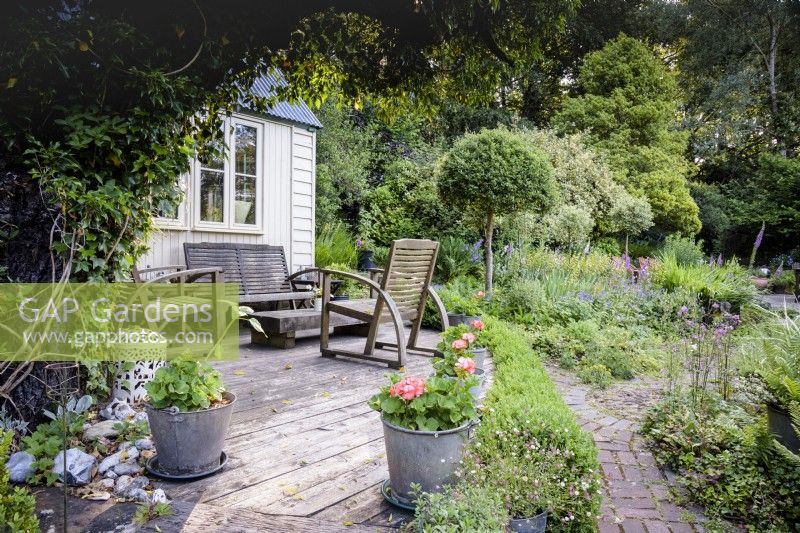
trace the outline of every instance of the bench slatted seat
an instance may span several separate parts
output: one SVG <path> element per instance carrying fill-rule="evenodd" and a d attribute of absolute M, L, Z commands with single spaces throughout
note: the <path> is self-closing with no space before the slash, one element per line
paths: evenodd
<path fill-rule="evenodd" d="M 240 304 L 258 304 L 274 302 L 289 302 L 292 309 L 296 309 L 298 302 L 315 298 L 314 291 L 298 290 L 298 285 L 289 278 L 288 267 L 283 247 L 263 244 L 223 243 L 213 243 L 209 242 L 193 243 L 185 242 L 184 249 L 187 267 L 191 269 L 216 267 L 223 270 L 226 282 L 240 283 Z"/>

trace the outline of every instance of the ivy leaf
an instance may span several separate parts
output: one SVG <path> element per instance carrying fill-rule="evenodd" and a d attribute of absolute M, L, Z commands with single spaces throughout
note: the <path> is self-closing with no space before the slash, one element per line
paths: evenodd
<path fill-rule="evenodd" d="M 9 89 L 13 88 L 16 84 L 17 82 L 17 78 L 13 76 L 11 77 L 9 77 L 7 81 L 6 88 Z"/>

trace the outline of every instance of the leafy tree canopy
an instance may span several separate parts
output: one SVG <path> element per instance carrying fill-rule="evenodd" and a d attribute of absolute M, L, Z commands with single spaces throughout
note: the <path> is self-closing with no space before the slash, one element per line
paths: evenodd
<path fill-rule="evenodd" d="M 685 157 L 687 134 L 677 130 L 678 88 L 674 75 L 646 44 L 623 35 L 609 43 L 601 50 L 587 55 L 577 78 L 576 96 L 568 98 L 552 123 L 563 133 L 584 132 L 588 143 L 604 153 L 618 180 L 633 194 L 646 196 L 653 210 L 655 223 L 661 231 L 694 234 L 700 229 L 697 207 L 689 193 L 687 181 L 691 168 Z"/>
<path fill-rule="evenodd" d="M 413 105 L 430 111 L 443 93 L 465 102 L 490 101 L 501 73 L 512 65 L 539 57 L 544 38 L 559 31 L 577 0 L 477 0 L 466 2 L 340 0 L 336 1 L 271 2 L 195 0 L 160 2 L 111 3 L 88 0 L 39 0 L 4 4 L 0 25 L 3 37 L 0 54 L 0 137 L 13 167 L 30 172 L 54 207 L 46 223 L 52 226 L 54 249 L 61 253 L 60 277 L 84 279 L 123 278 L 142 251 L 154 212 L 178 204 L 181 194 L 174 177 L 188 170 L 188 159 L 219 132 L 222 116 L 244 103 L 262 111 L 269 102 L 251 96 L 247 89 L 260 73 L 281 67 L 289 84 L 278 88 L 278 98 L 303 98 L 314 106 L 335 93 L 344 104 L 360 107 L 368 98 L 387 116 Z"/>

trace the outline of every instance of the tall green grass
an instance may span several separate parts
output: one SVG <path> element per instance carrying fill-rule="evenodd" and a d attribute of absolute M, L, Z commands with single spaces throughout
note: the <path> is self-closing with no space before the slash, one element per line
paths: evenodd
<path fill-rule="evenodd" d="M 358 252 L 355 243 L 355 238 L 343 223 L 337 221 L 336 223 L 324 225 L 318 233 L 316 238 L 315 247 L 315 264 L 317 267 L 324 268 L 334 264 L 345 265 L 354 269 L 357 262 Z"/>
<path fill-rule="evenodd" d="M 756 294 L 756 289 L 750 282 L 746 270 L 733 260 L 721 266 L 702 264 L 680 264 L 674 253 L 667 252 L 663 254 L 659 262 L 653 270 L 652 277 L 654 284 L 670 292 L 684 289 L 698 296 L 704 304 L 708 305 L 714 302 L 729 302 L 735 310 L 752 301 Z"/>

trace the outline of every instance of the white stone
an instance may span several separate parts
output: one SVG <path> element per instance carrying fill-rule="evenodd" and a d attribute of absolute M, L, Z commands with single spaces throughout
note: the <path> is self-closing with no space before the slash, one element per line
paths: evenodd
<path fill-rule="evenodd" d="M 121 462 L 128 461 L 137 460 L 140 454 L 139 450 L 135 447 L 128 447 L 123 450 L 119 451 L 120 455 Z M 124 461 L 123 460 L 123 456 L 125 456 Z"/>
<path fill-rule="evenodd" d="M 116 406 L 114 408 L 114 417 L 118 420 L 125 420 L 136 415 L 136 411 L 125 402 L 121 402 Z"/>
<path fill-rule="evenodd" d="M 118 464 L 114 467 L 114 471 L 118 476 L 130 475 L 138 473 L 140 469 L 139 464 L 135 461 L 131 461 Z"/>
<path fill-rule="evenodd" d="M 127 492 L 130 487 L 132 480 L 131 476 L 125 475 L 121 475 L 116 481 L 114 489 L 114 493 L 117 495 L 122 496 Z"/>
<path fill-rule="evenodd" d="M 98 474 L 104 475 L 108 471 L 117 465 L 120 461 L 120 456 L 118 452 L 104 458 L 100 463 L 98 470 Z"/>
<path fill-rule="evenodd" d="M 84 452 L 77 448 L 72 448 L 66 451 L 66 469 L 64 467 L 64 452 L 59 452 L 54 461 L 52 472 L 58 474 L 60 479 L 70 485 L 87 485 L 92 479 L 97 462 L 95 457 Z M 66 477 L 64 474 L 65 469 L 66 471 Z"/>
<path fill-rule="evenodd" d="M 62 451 L 54 458 L 52 472 L 57 474 L 62 482 L 66 482 L 69 485 L 84 485 L 89 483 L 92 479 L 97 462 L 95 457 L 84 452 L 77 448 L 72 448 L 66 451 L 66 455 Z"/>
<path fill-rule="evenodd" d="M 114 488 L 115 484 L 115 480 L 108 478 L 104 478 L 97 482 L 97 483 L 104 488 L 105 488 L 110 490 Z"/>
<path fill-rule="evenodd" d="M 104 420 L 92 426 L 88 429 L 84 431 L 83 440 L 87 442 L 95 439 L 116 437 L 118 435 L 118 431 L 113 427 L 119 422 L 115 420 Z"/>
<path fill-rule="evenodd" d="M 154 490 L 150 498 L 151 504 L 164 503 L 169 503 L 170 501 L 164 491 L 164 490 L 159 488 L 159 489 Z"/>
<path fill-rule="evenodd" d="M 129 491 L 126 496 L 128 498 L 138 501 L 138 502 L 149 503 L 150 497 L 147 492 L 140 488 L 136 488 Z"/>
<path fill-rule="evenodd" d="M 9 473 L 9 478 L 12 483 L 24 483 L 28 477 L 34 474 L 35 470 L 32 465 L 35 460 L 34 456 L 24 451 L 19 451 L 10 456 L 5 466 Z"/>
<path fill-rule="evenodd" d="M 151 450 L 154 446 L 152 440 L 149 438 L 144 438 L 136 441 L 135 444 L 136 448 L 140 450 Z"/>

